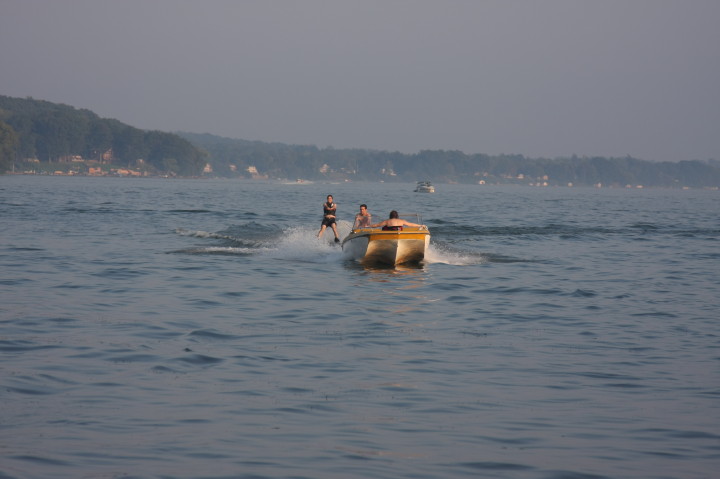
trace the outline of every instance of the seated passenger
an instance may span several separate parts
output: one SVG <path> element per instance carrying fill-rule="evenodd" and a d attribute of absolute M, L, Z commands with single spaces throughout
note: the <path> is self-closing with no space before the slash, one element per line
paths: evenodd
<path fill-rule="evenodd" d="M 371 220 L 371 214 L 367 210 L 367 204 L 360 204 L 360 211 L 355 217 L 355 223 L 353 229 L 365 228 L 370 226 Z"/>
<path fill-rule="evenodd" d="M 418 227 L 423 226 L 418 224 L 412 223 L 400 218 L 398 212 L 395 210 L 391 211 L 388 219 L 376 224 L 370 225 L 370 227 L 382 227 L 384 231 L 386 228 L 394 230 L 402 230 L 402 226 L 411 226 Z"/>

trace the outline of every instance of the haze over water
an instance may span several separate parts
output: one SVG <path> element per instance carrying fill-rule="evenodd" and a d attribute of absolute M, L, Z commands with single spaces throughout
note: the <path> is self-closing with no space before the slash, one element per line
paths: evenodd
<path fill-rule="evenodd" d="M 436 185 L 436 194 L 416 194 L 410 184 L 285 184 L 268 182 L 3 176 L 0 182 L 0 477 L 275 478 L 710 478 L 720 469 L 718 280 L 720 225 L 717 191 L 574 189 Z M 341 220 L 350 221 L 361 202 L 380 220 L 392 209 L 421 213 L 433 236 L 427 262 L 419 267 L 372 269 L 344 260 L 340 248 L 315 239 L 326 194 L 334 194 Z"/>

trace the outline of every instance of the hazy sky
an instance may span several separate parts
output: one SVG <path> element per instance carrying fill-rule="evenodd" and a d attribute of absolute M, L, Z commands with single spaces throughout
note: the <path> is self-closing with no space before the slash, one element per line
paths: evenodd
<path fill-rule="evenodd" d="M 356 147 L 413 153 L 423 149 L 455 149 L 470 153 L 516 153 L 531 157 L 584 156 L 632 156 L 649 160 L 720 159 L 720 0 L 436 0 L 284 0 L 0 0 L 0 94 L 64 103 L 145 129 L 207 133 L 236 138 L 340 148 Z"/>

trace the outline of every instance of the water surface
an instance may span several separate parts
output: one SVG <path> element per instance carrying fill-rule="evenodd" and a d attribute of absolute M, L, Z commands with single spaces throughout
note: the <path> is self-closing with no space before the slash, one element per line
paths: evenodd
<path fill-rule="evenodd" d="M 291 184 L 239 181 L 36 177 L 0 176 L 0 477 L 285 478 L 710 478 L 720 469 L 718 274 L 720 270 L 718 191 L 539 188 L 437 185 L 436 194 L 413 194 L 414 184 Z M 419 267 L 369 268 L 344 260 L 340 249 L 316 238 L 325 195 L 334 194 L 341 220 L 349 221 L 361 202 L 380 220 L 392 209 L 421 213 L 433 236 L 428 260 Z"/>

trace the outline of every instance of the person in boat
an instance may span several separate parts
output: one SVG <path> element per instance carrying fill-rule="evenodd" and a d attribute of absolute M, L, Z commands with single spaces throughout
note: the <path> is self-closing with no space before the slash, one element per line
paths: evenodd
<path fill-rule="evenodd" d="M 396 210 L 392 210 L 390 214 L 388 219 L 376 224 L 368 225 L 371 227 L 382 227 L 383 230 L 402 230 L 402 226 L 411 226 L 418 227 L 423 226 L 418 224 L 412 223 L 400 218 L 398 213 Z"/>
<path fill-rule="evenodd" d="M 323 235 L 323 234 L 327 227 L 331 227 L 335 236 L 335 242 L 339 243 L 340 241 L 336 223 L 336 215 L 337 205 L 333 201 L 333 195 L 328 195 L 325 203 L 323 203 L 323 217 L 320 230 L 317 236 L 320 239 Z"/>
<path fill-rule="evenodd" d="M 367 204 L 361 204 L 359 213 L 355 217 L 355 223 L 352 229 L 365 228 L 370 226 L 371 220 L 372 215 L 367 211 Z"/>

